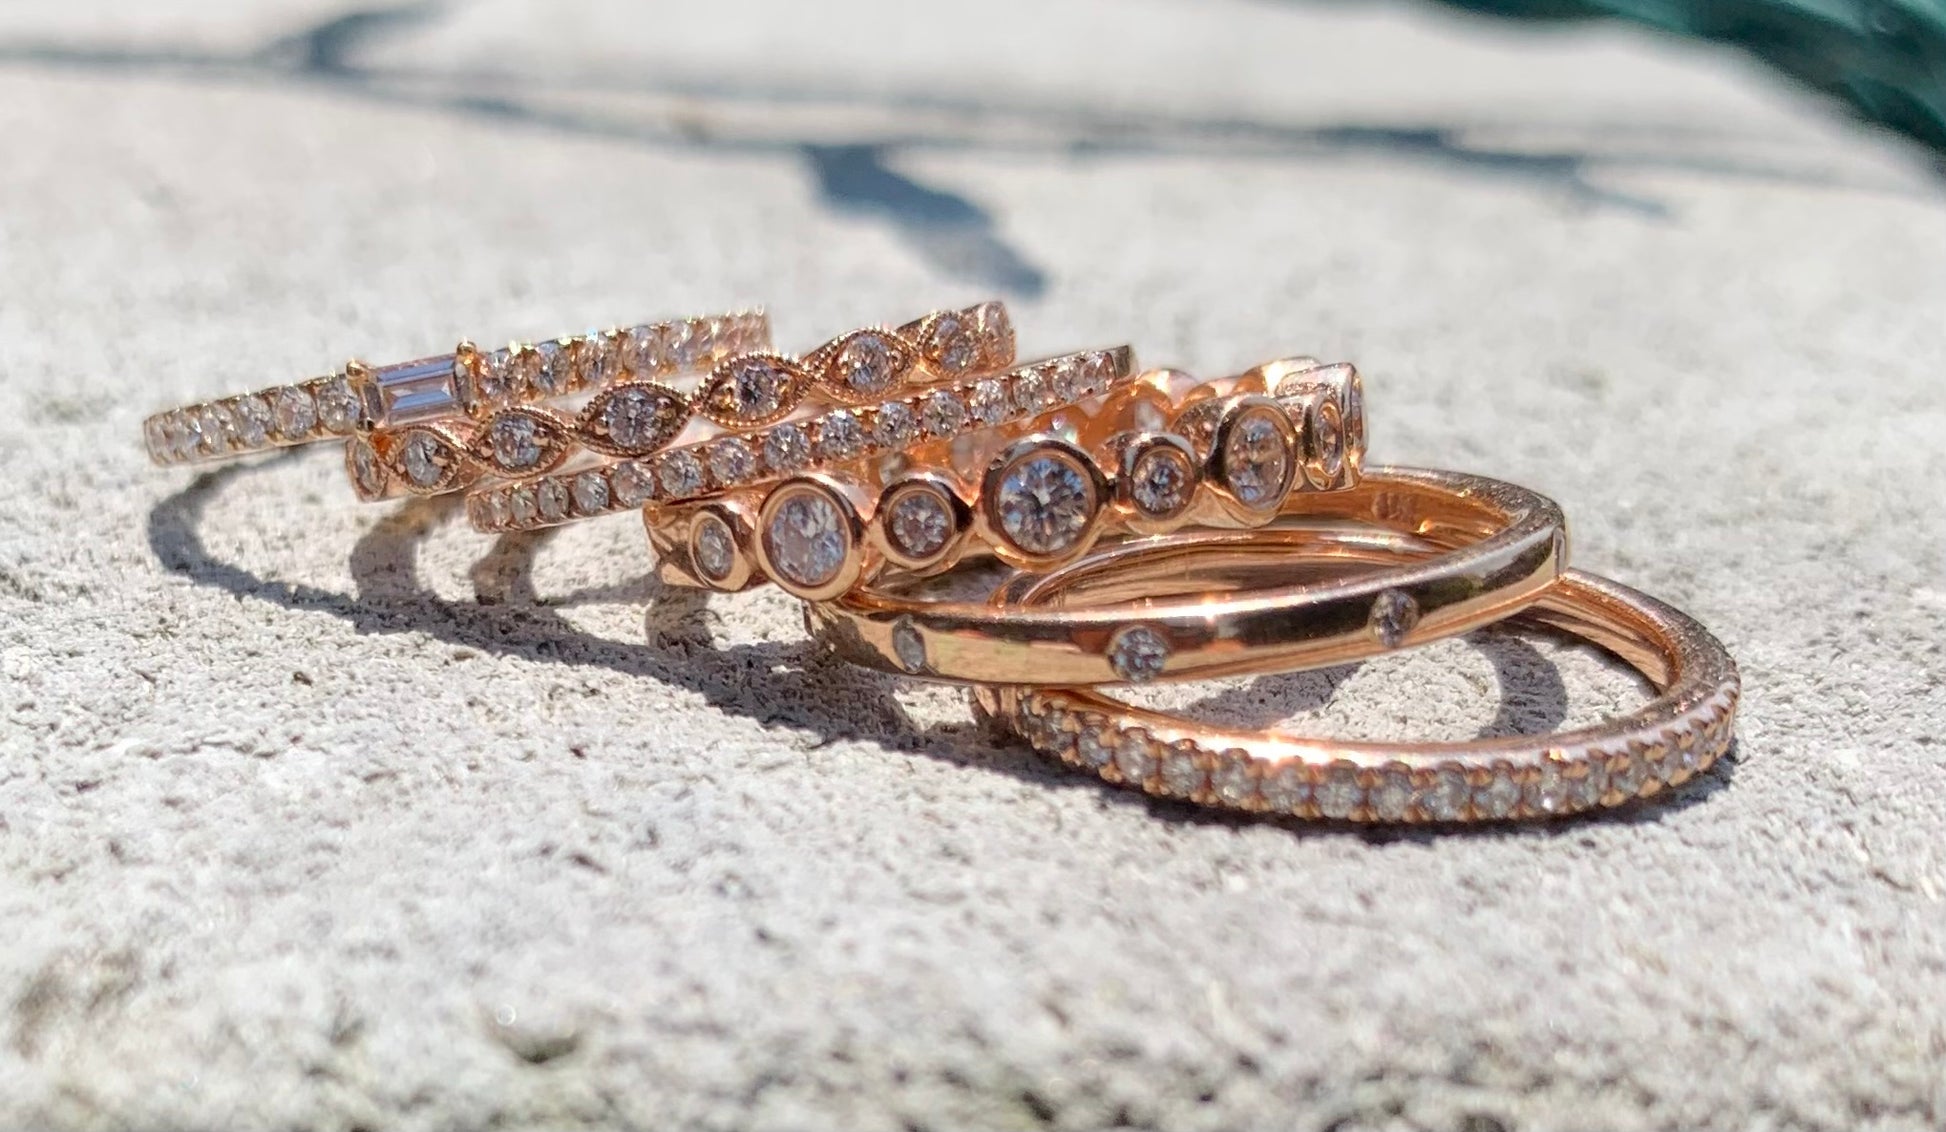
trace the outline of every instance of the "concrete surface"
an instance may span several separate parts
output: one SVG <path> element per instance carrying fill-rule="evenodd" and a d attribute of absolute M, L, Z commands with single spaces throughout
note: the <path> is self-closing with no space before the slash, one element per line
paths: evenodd
<path fill-rule="evenodd" d="M 495 3 L 350 15 L 328 3 L 71 3 L 0 13 L 0 744 L 0 1126 L 12 1128 L 671 1128 L 1918 1129 L 1946 1124 L 1946 755 L 1943 751 L 1946 207 L 1925 160 L 1731 57 L 1603 29 L 1515 31 L 1413 7 L 994 0 L 958 13 L 899 3 Z M 1375 836 L 1212 820 L 1074 779 L 981 735 L 957 697 L 835 667 L 806 650 L 791 606 L 774 595 L 705 602 L 657 588 L 631 522 L 589 524 L 547 541 L 482 541 L 439 507 L 357 507 L 327 454 L 199 475 L 147 467 L 136 423 L 151 408 L 368 358 L 743 302 L 769 303 L 786 343 L 995 293 L 1014 299 L 1028 348 L 1133 340 L 1145 359 L 1222 372 L 1290 350 L 1357 358 L 1371 375 L 1379 457 L 1500 474 L 1555 494 L 1575 520 L 1578 562 L 1665 595 L 1716 628 L 1745 666 L 1746 710 L 1736 762 L 1668 806 L 1593 822 L 1462 836 Z M 1581 651 L 1500 634 L 1362 668 L 1223 689 L 1203 709 L 1363 734 L 1453 735 L 1595 717 L 1641 691 Z"/>

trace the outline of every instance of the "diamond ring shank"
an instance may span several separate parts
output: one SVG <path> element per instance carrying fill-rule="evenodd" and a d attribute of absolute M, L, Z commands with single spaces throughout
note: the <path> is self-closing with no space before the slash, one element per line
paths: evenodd
<path fill-rule="evenodd" d="M 483 459 L 490 478 L 468 496 L 468 519 L 481 532 L 530 530 L 649 504 L 693 500 L 914 442 L 923 432 L 950 425 L 940 414 L 960 389 L 978 387 L 981 378 L 1014 365 L 1014 332 L 1004 305 L 989 301 L 964 310 L 935 312 L 894 329 L 872 327 L 851 331 L 800 357 L 758 350 L 718 361 L 698 391 L 685 394 L 655 382 L 625 382 L 588 401 L 574 420 L 509 413 L 487 424 Z M 516 430 L 522 464 L 511 465 L 493 443 L 500 426 Z M 577 452 L 597 454 L 604 460 L 571 459 Z"/>
<path fill-rule="evenodd" d="M 1678 610 L 1616 582 L 1570 569 L 1520 618 L 1595 643 L 1638 669 L 1658 689 L 1654 699 L 1632 713 L 1593 726 L 1549 735 L 1498 737 L 1446 743 L 1379 743 L 1310 739 L 1282 732 L 1228 729 L 1126 704 L 1095 689 L 984 686 L 974 693 L 980 709 L 1005 722 L 1037 750 L 1117 784 L 1214 807 L 1308 818 L 1368 822 L 1454 822 L 1556 817 L 1650 798 L 1707 770 L 1732 744 L 1741 683 L 1732 657 L 1704 627 Z M 1424 552 L 1368 546 L 1335 548 L 1332 560 L 1382 562 Z M 1262 542 L 1287 557 L 1321 553 L 1321 546 L 1281 546 Z M 1235 553 L 1234 540 L 1205 549 L 1216 556 Z M 1265 540 L 1278 532 L 1253 532 L 1252 537 Z M 1035 600 L 1055 600 L 1050 588 Z"/>
<path fill-rule="evenodd" d="M 287 447 L 333 440 L 348 442 L 348 468 L 361 498 L 376 500 L 417 485 L 423 495 L 453 490 L 469 481 L 456 453 L 421 444 L 408 454 L 405 443 L 411 436 L 451 434 L 499 411 L 602 389 L 622 381 L 692 372 L 733 354 L 766 348 L 770 337 L 769 319 L 760 310 L 651 323 L 490 350 L 463 341 L 452 353 L 378 367 L 352 361 L 339 373 L 157 413 L 144 422 L 145 447 L 155 464 L 170 465 L 227 459 Z"/>
<path fill-rule="evenodd" d="M 650 506 L 644 514 L 664 582 L 733 591 L 769 581 L 806 600 L 825 601 L 889 572 L 926 576 L 946 572 L 967 555 L 993 555 L 1012 565 L 1043 568 L 1076 558 L 1102 537 L 1122 533 L 1158 533 L 1193 524 L 1235 528 L 1269 522 L 1291 494 L 1345 490 L 1357 482 L 1363 458 L 1363 387 L 1354 368 L 1289 358 L 1228 379 L 1205 380 L 1164 369 L 1130 377 L 1132 358 L 1123 350 L 1076 355 L 1028 366 L 996 380 L 991 413 L 950 412 L 951 427 L 901 435 L 860 461 L 806 470 L 763 491 L 728 492 L 696 505 Z M 792 524 L 810 511 L 825 520 L 812 533 Z"/>
<path fill-rule="evenodd" d="M 1368 471 L 1355 488 L 1284 496 L 1275 522 L 1281 526 L 1350 523 L 1425 540 L 1440 549 L 1425 560 L 1398 563 L 1353 576 L 1283 581 L 1237 591 L 1224 583 L 1229 563 L 1211 547 L 1249 544 L 1256 531 L 1212 531 L 1110 545 L 1048 572 L 1017 576 L 985 602 L 941 601 L 914 595 L 910 583 L 861 586 L 840 597 L 806 605 L 807 626 L 836 656 L 854 663 L 946 681 L 981 684 L 1085 685 L 1203 678 L 1327 666 L 1470 631 L 1521 610 L 1540 598 L 1566 565 L 1566 522 L 1555 502 L 1519 486 L 1454 472 L 1383 468 Z M 1044 604 L 1037 595 L 1098 575 L 1108 577 L 1132 558 L 1166 562 L 1167 569 L 1119 594 L 1113 604 Z"/>

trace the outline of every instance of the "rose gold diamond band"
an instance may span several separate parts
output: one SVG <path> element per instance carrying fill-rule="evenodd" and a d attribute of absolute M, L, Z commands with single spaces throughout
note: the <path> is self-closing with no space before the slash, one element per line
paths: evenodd
<path fill-rule="evenodd" d="M 768 581 L 810 601 L 829 600 L 887 572 L 924 575 L 947 571 L 966 554 L 991 554 L 1012 565 L 1043 566 L 1074 559 L 1104 535 L 1171 530 L 1187 525 L 1246 526 L 1268 522 L 1294 494 L 1343 490 L 1357 483 L 1362 437 L 1362 395 L 1355 369 L 1293 358 L 1231 378 L 1200 382 L 1176 371 L 1158 371 L 1034 412 L 1008 424 L 939 437 L 896 450 L 894 457 L 791 478 L 764 491 L 731 492 L 693 506 L 649 506 L 644 516 L 667 583 L 733 590 Z"/>
<path fill-rule="evenodd" d="M 152 461 L 165 465 L 227 459 L 280 448 L 440 422 L 462 422 L 503 408 L 596 389 L 625 378 L 665 377 L 710 366 L 723 357 L 768 346 L 769 322 L 761 311 L 673 320 L 485 351 L 464 341 L 451 353 L 383 367 L 353 361 L 336 374 L 161 412 L 144 421 L 145 444 Z"/>
<path fill-rule="evenodd" d="M 1093 689 L 985 686 L 975 692 L 981 709 L 1004 721 L 1036 749 L 1116 784 L 1219 808 L 1311 818 L 1365 822 L 1453 822 L 1555 817 L 1623 804 L 1662 793 L 1709 769 L 1732 745 L 1740 685 L 1736 665 L 1722 645 L 1697 622 L 1662 602 L 1610 580 L 1570 569 L 1540 597 L 1524 618 L 1596 644 L 1635 667 L 1658 688 L 1653 700 L 1622 718 L 1552 735 L 1503 737 L 1448 743 L 1375 743 L 1303 738 L 1283 732 L 1228 729 L 1132 706 Z M 1423 551 L 1348 545 L 1358 536 L 1314 532 L 1305 545 L 1279 542 L 1277 531 L 1256 531 L 1204 549 L 1213 556 L 1233 555 L 1243 539 L 1279 555 L 1284 564 L 1318 553 L 1338 564 L 1417 558 Z M 1057 601 L 1057 587 L 1047 587 L 1029 601 Z"/>
<path fill-rule="evenodd" d="M 548 424 L 554 456 L 534 452 L 541 474 L 490 480 L 468 495 L 468 518 L 482 532 L 529 530 L 655 503 L 692 501 L 797 473 L 889 452 L 980 424 L 980 414 L 1011 414 L 1013 404 L 990 394 L 1031 380 L 1094 384 L 1114 378 L 1115 359 L 1106 352 L 1072 356 L 998 373 L 1014 364 L 1014 333 L 1002 304 L 990 302 L 966 310 L 938 312 L 894 330 L 877 328 L 852 331 L 799 358 L 765 352 L 725 359 L 692 398 L 648 384 L 622 384 L 593 399 L 576 425 Z M 564 459 L 575 446 L 612 458 L 598 462 Z"/>
<path fill-rule="evenodd" d="M 1130 376 L 1131 363 L 1126 349 L 1083 352 L 1023 365 L 1007 371 L 909 393 L 874 405 L 804 411 L 755 431 L 670 446 L 652 456 L 563 469 L 526 480 L 485 484 L 468 496 L 468 515 L 475 529 L 488 533 L 539 529 L 575 519 L 640 507 L 694 503 L 797 475 L 829 470 L 907 452 L 921 444 L 1005 425 L 1112 387 Z"/>
<path fill-rule="evenodd" d="M 686 392 L 662 381 L 627 379 L 601 389 L 572 416 L 556 406 L 518 405 L 502 408 L 481 420 L 425 423 L 351 442 L 346 459 L 362 498 L 442 493 L 485 481 L 487 495 L 471 512 L 478 527 L 493 530 L 539 527 L 598 512 L 538 507 L 518 516 L 510 505 L 504 522 L 495 510 L 499 500 L 517 505 L 520 495 L 492 491 L 492 485 L 535 480 L 565 466 L 585 470 L 589 459 L 571 464 L 577 453 L 610 458 L 641 457 L 673 449 L 657 461 L 663 480 L 702 488 L 705 455 L 728 477 L 725 458 L 750 455 L 757 429 L 831 405 L 851 405 L 1004 368 L 1013 362 L 1014 333 L 1002 303 L 988 302 L 965 310 L 935 312 L 896 329 L 870 328 L 850 332 L 797 359 L 762 348 L 719 357 L 698 388 Z M 553 502 L 571 489 L 553 480 L 536 486 L 535 499 Z"/>

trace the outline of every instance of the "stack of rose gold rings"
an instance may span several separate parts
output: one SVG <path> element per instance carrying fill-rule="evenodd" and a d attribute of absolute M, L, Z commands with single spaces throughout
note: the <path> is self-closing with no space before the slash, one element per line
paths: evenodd
<path fill-rule="evenodd" d="M 769 581 L 803 602 L 809 632 L 843 661 L 970 687 L 976 708 L 1038 751 L 1107 782 L 1210 807 L 1307 819 L 1394 823 L 1546 818 L 1615 807 L 1661 794 L 1704 772 L 1731 747 L 1740 683 L 1724 646 L 1688 616 L 1624 585 L 1568 568 L 1567 524 L 1556 503 L 1523 487 L 1456 472 L 1368 466 L 1364 385 L 1354 366 L 1293 356 L 1214 380 L 1166 369 L 1139 371 L 1125 345 L 1020 361 L 1005 307 L 991 302 L 842 334 L 800 355 L 775 351 L 761 312 L 681 319 L 489 349 L 462 341 L 450 354 L 384 367 L 354 361 L 332 375 L 157 414 L 144 424 L 149 454 L 160 465 L 209 460 L 317 441 L 338 440 L 358 499 L 465 492 L 467 517 L 483 533 L 523 532 L 623 510 L 639 510 L 665 583 L 734 593 Z M 1558 734 L 1436 743 L 1369 743 L 1227 728 L 1132 704 L 1110 693 L 1116 685 L 1254 675 L 1345 664 L 1465 633 L 1513 617 L 1593 644 L 1641 672 L 1656 693 L 1625 717 Z M 984 600 L 956 596 L 953 582 L 1002 573 Z"/>

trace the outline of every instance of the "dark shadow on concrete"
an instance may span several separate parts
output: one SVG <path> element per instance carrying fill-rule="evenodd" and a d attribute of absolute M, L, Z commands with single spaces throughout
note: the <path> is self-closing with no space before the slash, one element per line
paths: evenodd
<path fill-rule="evenodd" d="M 821 743 L 863 737 L 893 750 L 996 769 L 1052 787 L 1101 788 L 1010 744 L 996 744 L 978 722 L 920 728 L 894 698 L 899 678 L 833 660 L 807 639 L 726 646 L 713 644 L 708 622 L 712 600 L 736 600 L 665 586 L 650 576 L 625 589 L 645 602 L 647 643 L 623 643 L 588 634 L 563 618 L 557 606 L 613 598 L 607 593 L 569 595 L 560 602 L 544 602 L 532 588 L 532 562 L 546 534 L 500 536 L 470 571 L 477 595 L 473 601 L 447 601 L 420 584 L 416 571 L 417 548 L 441 523 L 461 520 L 458 498 L 408 500 L 369 529 L 354 545 L 349 562 L 355 588 L 351 595 L 263 577 L 211 553 L 199 532 L 204 510 L 219 490 L 299 458 L 294 453 L 253 464 L 234 464 L 205 473 L 151 509 L 147 531 L 151 549 L 165 568 L 196 583 L 296 611 L 337 616 L 363 633 L 421 633 L 443 642 L 544 664 L 595 667 L 692 691 L 720 711 L 811 733 Z M 1139 805 L 1137 799 L 1102 789 L 1104 798 Z"/>
<path fill-rule="evenodd" d="M 255 53 L 255 57 L 272 66 L 282 66 L 304 73 L 355 75 L 354 54 L 359 48 L 382 42 L 393 34 L 436 21 L 448 6 L 437 0 L 429 0 L 374 8 L 353 9 L 323 18 L 320 22 L 283 37 L 275 38 Z"/>
<path fill-rule="evenodd" d="M 1466 641 L 1493 664 L 1500 693 L 1495 717 L 1480 729 L 1477 739 L 1530 734 L 1544 734 L 1559 729 L 1567 718 L 1568 696 L 1559 668 L 1527 640 L 1506 629 L 1494 628 L 1469 636 Z"/>
<path fill-rule="evenodd" d="M 885 147 L 874 145 L 806 145 L 804 151 L 819 186 L 822 199 L 836 211 L 885 221 L 936 269 L 952 278 L 982 281 L 1014 294 L 1039 295 L 1046 289 L 1047 277 L 1001 239 L 993 216 L 967 198 L 919 184 L 887 165 Z"/>

